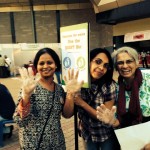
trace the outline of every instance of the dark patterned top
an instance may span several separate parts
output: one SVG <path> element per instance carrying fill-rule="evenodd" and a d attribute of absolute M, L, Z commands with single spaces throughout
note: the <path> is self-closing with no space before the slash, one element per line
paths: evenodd
<path fill-rule="evenodd" d="M 28 116 L 22 119 L 21 118 L 17 113 L 17 107 L 14 115 L 14 119 L 17 124 L 18 124 L 19 128 L 19 135 L 20 149 L 25 150 L 64 150 L 66 149 L 64 135 L 62 131 L 61 126 L 60 120 L 61 118 L 61 114 L 63 107 L 65 94 L 63 88 L 59 85 L 55 83 L 55 92 L 53 92 L 49 91 L 38 84 L 35 91 L 32 95 L 30 99 L 31 103 L 30 110 L 30 112 Z M 38 144 L 42 135 L 42 139 L 40 144 L 40 148 L 38 148 Z M 45 123 L 46 123 L 45 130 L 43 132 L 43 130 Z M 47 119 L 48 119 L 47 124 L 46 121 Z"/>

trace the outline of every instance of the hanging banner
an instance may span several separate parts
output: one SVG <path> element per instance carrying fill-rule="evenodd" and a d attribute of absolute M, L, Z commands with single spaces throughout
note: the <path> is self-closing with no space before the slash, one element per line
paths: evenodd
<path fill-rule="evenodd" d="M 36 51 L 44 47 L 44 44 L 42 43 L 19 43 L 21 50 L 30 51 L 36 50 L 34 51 Z"/>
<path fill-rule="evenodd" d="M 79 70 L 79 78 L 78 76 L 79 81 L 84 80 L 84 84 L 83 87 L 87 88 L 90 86 L 89 83 L 89 43 L 89 24 L 87 23 L 82 23 L 84 24 L 79 24 L 70 26 L 62 27 L 60 28 L 61 42 L 62 60 L 62 80 L 63 78 L 63 77 L 68 75 L 68 69 L 71 68 L 77 70 Z M 63 79 L 63 82 L 61 83 L 65 84 Z"/>
<path fill-rule="evenodd" d="M 124 40 L 125 44 L 127 42 L 134 42 L 139 41 L 150 40 L 150 30 L 145 30 L 147 31 L 142 31 L 130 33 L 125 34 Z"/>

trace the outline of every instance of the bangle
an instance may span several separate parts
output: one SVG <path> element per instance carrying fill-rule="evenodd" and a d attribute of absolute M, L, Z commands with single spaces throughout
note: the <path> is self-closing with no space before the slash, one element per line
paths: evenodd
<path fill-rule="evenodd" d="M 23 99 L 22 99 L 19 104 L 18 107 L 18 112 L 21 118 L 23 118 L 27 116 L 30 112 L 30 102 L 28 102 L 24 107 L 22 104 Z"/>
<path fill-rule="evenodd" d="M 26 105 L 23 105 L 23 103 L 24 99 L 21 99 L 20 103 L 20 107 L 25 108 L 23 107 L 28 107 L 30 105 L 30 101 L 27 102 Z"/>

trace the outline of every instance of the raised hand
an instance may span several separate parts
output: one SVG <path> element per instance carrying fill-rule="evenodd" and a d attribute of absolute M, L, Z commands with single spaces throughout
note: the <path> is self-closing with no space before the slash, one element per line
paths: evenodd
<path fill-rule="evenodd" d="M 115 116 L 116 110 L 116 106 L 113 106 L 111 110 L 107 109 L 105 105 L 103 104 L 101 104 L 101 105 L 97 107 L 97 112 L 96 110 L 97 116 L 97 118 L 101 121 L 107 124 L 112 125 L 113 125 L 116 120 Z"/>
<path fill-rule="evenodd" d="M 84 82 L 82 81 L 79 82 L 78 79 L 79 72 L 78 70 L 75 74 L 74 71 L 74 69 L 69 69 L 68 72 L 68 77 L 64 76 L 64 80 L 66 85 L 66 91 L 71 93 L 75 93 L 79 91 L 80 91 L 81 88 Z"/>
<path fill-rule="evenodd" d="M 41 76 L 37 73 L 35 77 L 34 74 L 34 73 L 31 67 L 30 67 L 27 69 L 23 67 L 21 68 L 19 68 L 19 72 L 21 76 L 22 82 L 22 98 L 25 99 L 29 99 L 34 90 L 36 86 L 38 81 L 39 81 L 40 77 Z"/>

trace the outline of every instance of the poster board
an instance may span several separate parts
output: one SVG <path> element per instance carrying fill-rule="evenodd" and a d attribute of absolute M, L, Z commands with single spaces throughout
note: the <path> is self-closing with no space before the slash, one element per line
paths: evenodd
<path fill-rule="evenodd" d="M 149 122 L 143 123 L 120 129 L 115 130 L 115 133 L 121 146 L 121 150 L 139 150 L 143 148 L 146 144 L 150 143 L 150 133 L 149 135 L 150 127 L 150 120 Z"/>
<path fill-rule="evenodd" d="M 79 78 L 78 76 L 79 81 L 83 80 L 84 82 L 83 87 L 86 88 L 90 87 L 89 76 L 89 24 L 87 23 L 83 23 L 81 24 L 73 25 L 60 28 L 61 42 L 62 60 L 62 84 L 65 84 L 63 77 L 68 75 L 68 69 L 72 69 L 79 70 Z"/>

